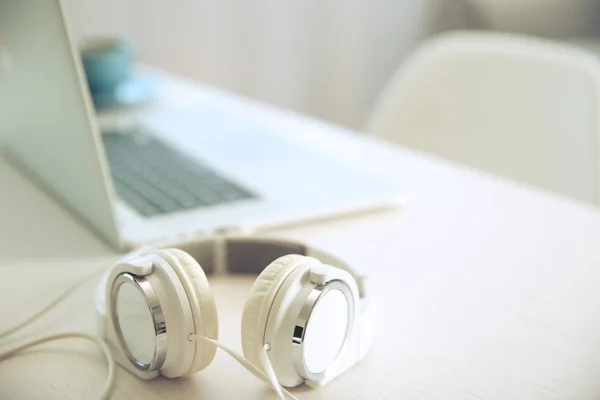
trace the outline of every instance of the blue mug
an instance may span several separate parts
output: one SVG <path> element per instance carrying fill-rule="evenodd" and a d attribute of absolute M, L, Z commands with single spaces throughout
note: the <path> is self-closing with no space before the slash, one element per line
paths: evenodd
<path fill-rule="evenodd" d="M 80 48 L 81 59 L 91 94 L 97 106 L 104 106 L 113 101 L 118 101 L 115 98 L 118 94 L 119 87 L 128 81 L 132 78 L 135 53 L 133 45 L 125 40 L 118 38 L 99 38 L 87 40 L 83 43 Z"/>

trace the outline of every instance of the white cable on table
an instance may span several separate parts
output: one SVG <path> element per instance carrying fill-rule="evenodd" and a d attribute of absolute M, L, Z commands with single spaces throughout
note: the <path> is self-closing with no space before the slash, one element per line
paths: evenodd
<path fill-rule="evenodd" d="M 0 331 L 0 339 L 9 335 L 23 328 L 48 312 L 54 307 L 64 300 L 87 280 L 90 279 L 102 271 L 98 269 L 84 276 L 78 280 L 69 287 L 68 288 L 40 310 L 32 315 L 21 322 L 3 331 Z M 105 266 L 101 269 L 104 270 Z"/>
<path fill-rule="evenodd" d="M 85 333 L 71 332 L 66 333 L 54 334 L 30 341 L 8 351 L 0 353 L 0 361 L 8 359 L 29 348 L 43 344 L 48 342 L 71 338 L 76 338 L 85 339 L 96 343 L 104 354 L 106 358 L 108 366 L 108 374 L 104 389 L 100 395 L 99 400 L 107 400 L 114 384 L 115 372 L 115 362 L 111 351 L 106 343 L 101 339 Z M 70 295 L 86 281 L 106 270 L 111 263 L 102 266 L 83 276 L 70 286 L 44 307 L 21 322 L 11 327 L 0 332 L 0 339 L 10 335 L 18 331 L 33 322 L 47 313 Z M 136 255 L 146 250 L 146 248 L 140 248 L 126 255 L 125 257 Z"/>
<path fill-rule="evenodd" d="M 280 385 L 277 379 L 272 366 L 266 354 L 266 348 L 262 348 L 265 353 L 266 361 L 262 360 L 267 370 L 267 376 L 253 364 L 244 357 L 228 346 L 216 340 L 198 335 L 189 335 L 189 338 L 206 340 L 220 348 L 228 354 L 247 370 L 260 379 L 271 384 L 273 388 L 277 393 L 280 400 L 285 400 L 284 393 L 294 400 L 299 400 L 294 395 Z"/>
<path fill-rule="evenodd" d="M 103 390 L 98 398 L 100 400 L 108 400 L 114 384 L 115 376 L 115 361 L 111 351 L 107 344 L 99 338 L 83 333 L 73 332 L 71 333 L 65 333 L 46 336 L 26 343 L 10 350 L 0 353 L 0 361 L 14 357 L 19 353 L 25 350 L 48 342 L 72 338 L 76 338 L 85 339 L 96 343 L 103 352 L 108 364 L 108 376 Z"/>
<path fill-rule="evenodd" d="M 40 310 L 21 322 L 3 331 L 0 331 L 0 339 L 9 335 L 19 330 L 45 314 L 64 300 L 85 282 L 90 279 L 106 270 L 113 262 L 104 264 L 100 267 L 83 276 L 62 292 L 53 300 Z M 142 247 L 129 253 L 122 257 L 123 258 L 134 256 L 150 249 L 149 247 Z"/>

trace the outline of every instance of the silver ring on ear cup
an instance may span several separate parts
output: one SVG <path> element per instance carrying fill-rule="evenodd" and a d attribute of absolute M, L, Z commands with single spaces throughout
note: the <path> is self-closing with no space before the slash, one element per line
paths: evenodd
<path fill-rule="evenodd" d="M 111 292 L 112 316 L 112 320 L 119 343 L 130 362 L 138 369 L 142 371 L 153 371 L 161 368 L 165 361 L 167 352 L 167 330 L 166 323 L 163 311 L 159 301 L 151 285 L 146 279 L 127 273 L 123 273 L 116 278 L 113 284 Z M 140 291 L 145 301 L 153 321 L 155 338 L 154 354 L 150 363 L 141 363 L 132 353 L 124 338 L 117 316 L 117 297 L 120 287 L 125 283 L 131 283 Z"/>
<path fill-rule="evenodd" d="M 350 287 L 343 281 L 335 280 L 323 285 L 317 285 L 308 295 L 301 309 L 296 322 L 292 339 L 292 357 L 295 369 L 298 374 L 305 379 L 318 382 L 325 378 L 327 371 L 339 361 L 347 346 L 348 339 L 355 321 L 355 305 Z M 317 373 L 310 371 L 305 361 L 305 349 L 304 340 L 307 329 L 310 327 L 310 317 L 313 310 L 317 304 L 326 294 L 333 290 L 337 290 L 341 292 L 346 299 L 348 306 L 348 321 L 344 341 L 338 352 L 334 362 L 327 368 L 323 371 Z"/>

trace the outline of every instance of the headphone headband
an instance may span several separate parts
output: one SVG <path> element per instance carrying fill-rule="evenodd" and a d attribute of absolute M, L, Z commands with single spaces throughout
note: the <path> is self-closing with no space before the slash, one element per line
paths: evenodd
<path fill-rule="evenodd" d="M 230 273 L 235 274 L 260 274 L 264 267 L 276 259 L 288 254 L 297 254 L 316 258 L 322 262 L 346 271 L 355 279 L 359 293 L 360 298 L 364 311 L 368 293 L 367 284 L 367 276 L 359 273 L 358 269 L 333 254 L 298 241 L 291 240 L 240 236 L 241 237 L 224 237 L 200 239 L 178 243 L 174 247 L 184 251 L 194 258 L 201 266 L 207 276 Z M 105 311 L 104 286 L 105 288 L 109 272 L 103 274 L 95 296 L 95 305 L 98 312 L 103 315 Z M 168 247 L 157 245 L 130 253 L 131 256 L 139 256 L 156 249 Z"/>
<path fill-rule="evenodd" d="M 290 254 L 297 254 L 316 258 L 322 262 L 341 269 L 349 273 L 356 280 L 361 300 L 367 296 L 367 276 L 360 273 L 358 268 L 352 266 L 347 262 L 331 253 L 298 241 L 281 239 L 248 237 L 224 237 L 222 238 L 201 240 L 179 244 L 176 247 L 188 253 L 200 264 L 207 275 L 228 273 L 237 274 L 251 274 L 258 275 L 265 267 L 278 258 Z"/>

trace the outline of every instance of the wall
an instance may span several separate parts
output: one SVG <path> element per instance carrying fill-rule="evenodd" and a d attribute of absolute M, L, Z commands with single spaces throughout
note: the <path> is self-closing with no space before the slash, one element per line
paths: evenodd
<path fill-rule="evenodd" d="M 557 38 L 592 35 L 600 33 L 600 1 L 594 0 L 469 0 L 480 12 L 485 25 L 489 28 Z"/>
<path fill-rule="evenodd" d="M 352 127 L 360 128 L 377 95 L 406 52 L 421 39 L 442 29 L 468 26 L 470 14 L 459 0 L 381 0 L 377 1 L 351 0 L 300 0 L 292 1 L 258 0 L 252 2 L 209 0 L 195 1 L 173 0 L 167 2 L 160 0 L 103 0 L 67 0 L 75 31 L 80 35 L 111 34 L 126 35 L 138 44 L 141 60 L 180 74 L 261 100 Z"/>
<path fill-rule="evenodd" d="M 127 36 L 138 45 L 140 58 L 144 61 L 183 75 L 264 101 L 356 128 L 361 127 L 378 93 L 406 53 L 425 37 L 445 29 L 482 27 L 556 37 L 587 35 L 599 31 L 600 1 L 591 0 L 288 0 L 223 1 L 219 0 L 64 0 L 78 35 L 117 34 Z"/>

